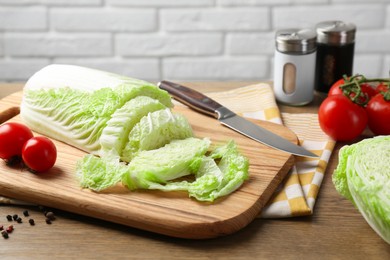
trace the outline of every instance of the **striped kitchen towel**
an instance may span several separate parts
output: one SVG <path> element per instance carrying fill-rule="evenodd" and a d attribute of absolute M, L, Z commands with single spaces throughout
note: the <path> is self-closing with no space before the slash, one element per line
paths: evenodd
<path fill-rule="evenodd" d="M 290 171 L 284 181 L 278 188 L 269 202 L 259 215 L 262 218 L 280 218 L 309 215 L 313 213 L 315 202 L 322 182 L 326 167 L 335 144 L 320 128 L 317 114 L 293 114 L 285 113 L 281 114 L 275 100 L 272 88 L 268 83 L 261 83 L 223 92 L 207 93 L 207 95 L 214 99 L 218 102 L 245 117 L 270 121 L 276 123 L 283 124 L 290 129 L 297 135 L 300 145 L 320 156 L 316 159 L 300 157 L 295 157 L 295 164 Z"/>

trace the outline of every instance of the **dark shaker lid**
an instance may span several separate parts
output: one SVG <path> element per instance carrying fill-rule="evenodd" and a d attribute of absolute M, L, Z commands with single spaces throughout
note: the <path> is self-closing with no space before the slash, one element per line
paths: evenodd
<path fill-rule="evenodd" d="M 291 53 L 302 54 L 314 52 L 316 49 L 316 34 L 313 30 L 307 29 L 285 29 L 281 30 L 277 30 L 275 38 L 276 42 L 276 49 L 281 52 L 287 53 Z"/>
<path fill-rule="evenodd" d="M 351 23 L 345 23 L 341 21 L 326 21 L 317 24 L 316 26 L 317 38 L 317 42 L 326 44 L 335 45 L 343 45 L 355 42 L 356 26 Z"/>

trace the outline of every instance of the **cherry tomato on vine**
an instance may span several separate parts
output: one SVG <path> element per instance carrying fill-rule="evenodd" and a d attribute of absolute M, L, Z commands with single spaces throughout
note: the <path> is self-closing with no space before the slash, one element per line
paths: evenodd
<path fill-rule="evenodd" d="M 368 120 L 366 111 L 363 107 L 352 102 L 349 98 L 344 95 L 339 94 L 339 95 L 328 96 L 322 103 L 319 108 L 319 121 L 321 129 L 328 135 L 332 138 L 337 141 L 350 141 L 354 139 L 360 135 L 364 130 L 367 124 Z"/>
<path fill-rule="evenodd" d="M 390 135 L 390 98 L 386 101 L 386 95 L 390 97 L 390 92 L 387 92 L 387 94 L 378 94 L 371 99 L 367 105 L 366 109 L 368 117 L 368 125 L 371 131 L 376 135 Z"/>
<path fill-rule="evenodd" d="M 361 104 L 366 103 L 374 96 L 378 93 L 376 89 L 374 87 L 367 83 L 362 83 L 361 85 L 360 83 L 361 92 L 362 92 L 364 96 L 359 97 L 359 101 Z M 334 95 L 344 94 L 342 88 L 339 87 L 345 83 L 344 79 L 341 79 L 339 80 L 333 84 L 328 93 L 329 96 Z M 355 97 L 356 93 L 352 92 L 348 95 L 352 98 L 353 98 Z"/>
<path fill-rule="evenodd" d="M 53 142 L 48 138 L 42 136 L 38 136 L 32 138 L 27 141 L 23 147 L 22 152 L 22 159 L 25 164 L 31 171 L 36 172 L 44 172 L 48 170 L 53 167 L 56 161 L 57 155 L 57 151 L 55 146 Z"/>
<path fill-rule="evenodd" d="M 22 149 L 25 142 L 33 137 L 32 131 L 26 126 L 22 124 L 14 122 L 9 122 L 1 125 L 0 128 L 0 158 L 6 160 L 10 160 L 16 157 L 20 157 L 22 154 Z"/>
<path fill-rule="evenodd" d="M 377 94 L 376 88 L 371 85 L 366 83 L 362 83 L 360 86 L 363 93 L 367 94 L 368 98 L 370 99 Z"/>
<path fill-rule="evenodd" d="M 386 84 L 382 82 L 381 83 L 377 85 L 376 89 L 375 89 L 377 93 L 383 92 L 387 92 L 389 89 L 390 91 L 390 89 L 389 85 Z"/>
<path fill-rule="evenodd" d="M 332 85 L 328 92 L 328 95 L 332 95 L 343 94 L 342 89 L 339 87 L 345 83 L 345 82 L 344 78 L 341 78 Z"/>

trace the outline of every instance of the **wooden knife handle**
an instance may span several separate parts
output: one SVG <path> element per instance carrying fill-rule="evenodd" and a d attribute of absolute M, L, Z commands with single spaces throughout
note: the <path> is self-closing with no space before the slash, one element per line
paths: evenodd
<path fill-rule="evenodd" d="M 161 89 L 165 90 L 173 96 L 177 100 L 182 103 L 187 105 L 192 108 L 198 111 L 214 117 L 218 118 L 217 109 L 221 108 L 222 105 L 203 94 L 197 91 L 173 82 L 165 81 L 161 81 L 158 85 Z"/>

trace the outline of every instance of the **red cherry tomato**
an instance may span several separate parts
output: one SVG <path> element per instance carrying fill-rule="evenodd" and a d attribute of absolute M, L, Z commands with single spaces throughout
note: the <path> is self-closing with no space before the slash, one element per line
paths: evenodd
<path fill-rule="evenodd" d="M 376 89 L 375 89 L 377 93 L 383 92 L 387 92 L 389 89 L 390 91 L 390 89 L 389 85 L 384 83 L 385 82 L 381 82 L 381 83 L 377 85 Z"/>
<path fill-rule="evenodd" d="M 361 90 L 364 95 L 359 98 L 359 103 L 363 104 L 366 103 L 374 96 L 378 93 L 376 89 L 374 87 L 367 83 L 361 83 L 360 86 Z M 344 84 L 346 80 L 342 79 L 341 79 L 339 80 L 333 84 L 328 93 L 328 96 L 335 95 L 344 94 L 342 88 L 339 87 Z M 352 92 L 348 95 L 352 98 L 353 98 L 355 97 L 356 93 Z"/>
<path fill-rule="evenodd" d="M 32 138 L 27 141 L 23 147 L 22 152 L 22 158 L 25 164 L 28 168 L 34 172 L 43 172 L 47 171 L 54 166 L 57 156 L 57 151 L 55 146 L 53 142 L 48 138 L 42 136 L 38 136 Z"/>
<path fill-rule="evenodd" d="M 367 113 L 368 117 L 368 125 L 371 131 L 376 135 L 390 135 L 390 100 L 386 100 L 384 94 L 378 94 L 372 98 L 369 102 L 366 108 Z M 390 94 L 386 94 L 389 95 L 390 97 Z"/>
<path fill-rule="evenodd" d="M 337 141 L 350 141 L 354 139 L 360 135 L 366 127 L 367 123 L 367 114 L 364 108 L 354 103 L 347 97 L 343 95 L 332 95 L 334 96 L 329 96 L 324 100 L 320 106 L 319 111 L 319 121 L 321 129 L 328 135 L 332 138 Z"/>
<path fill-rule="evenodd" d="M 22 148 L 26 141 L 33 137 L 32 131 L 26 126 L 22 124 L 14 122 L 8 122 L 0 126 L 0 158 L 6 160 L 10 160 L 14 157 L 20 157 L 22 154 Z"/>
<path fill-rule="evenodd" d="M 328 95 L 334 95 L 343 94 L 342 90 L 341 90 L 340 86 L 344 84 L 345 82 L 344 78 L 343 78 L 341 79 L 340 79 L 333 84 L 328 92 Z"/>
<path fill-rule="evenodd" d="M 360 86 L 363 93 L 367 94 L 368 98 L 370 99 L 377 94 L 376 88 L 371 85 L 367 83 L 362 83 Z"/>

